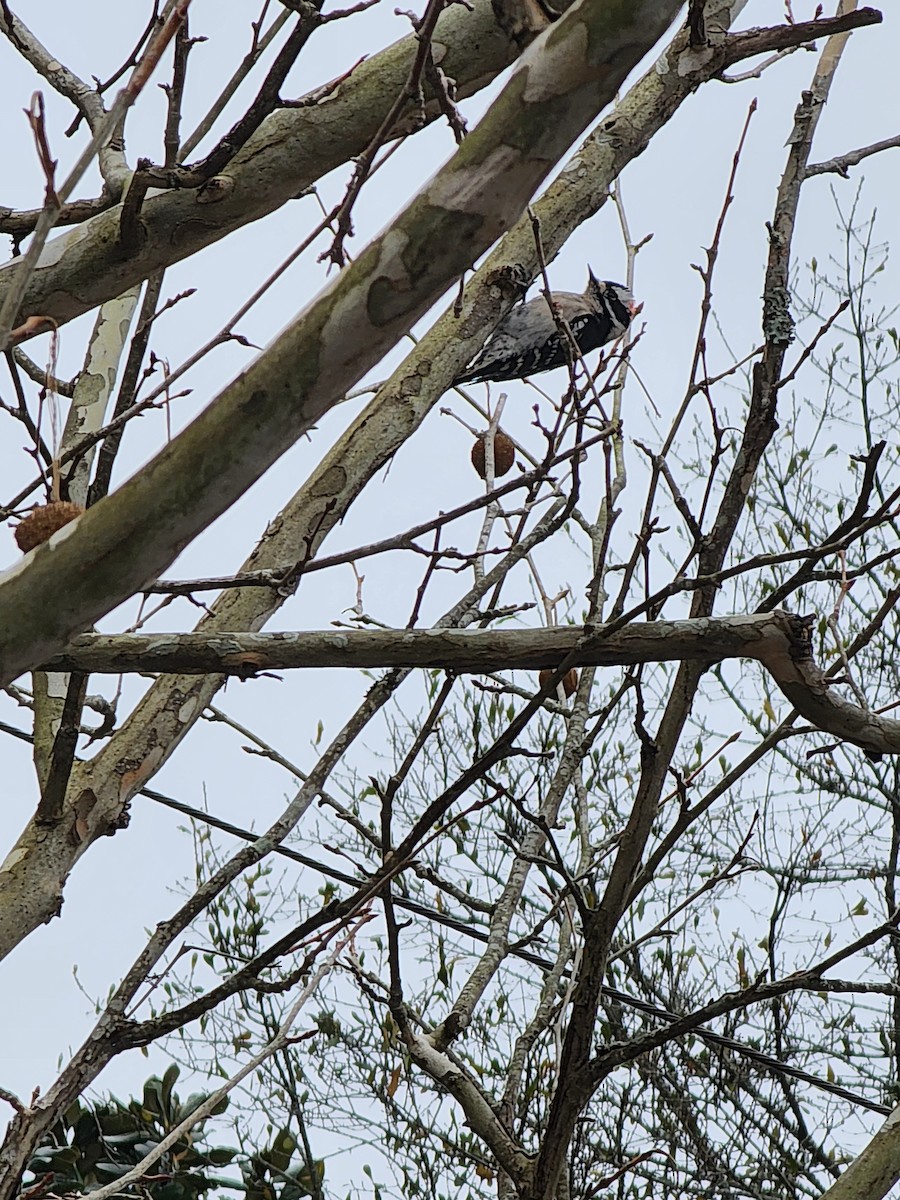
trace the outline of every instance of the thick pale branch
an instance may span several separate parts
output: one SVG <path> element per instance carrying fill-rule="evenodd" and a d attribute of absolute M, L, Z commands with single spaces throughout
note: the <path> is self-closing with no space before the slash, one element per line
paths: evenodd
<path fill-rule="evenodd" d="M 461 1106 L 472 1129 L 481 1136 L 490 1147 L 504 1171 L 519 1183 L 524 1182 L 530 1165 L 530 1160 L 516 1140 L 505 1127 L 481 1091 L 459 1066 L 446 1055 L 432 1046 L 426 1038 L 416 1035 L 409 1042 L 409 1052 L 415 1063 L 448 1090 Z"/>
<path fill-rule="evenodd" d="M 316 180 L 359 154 L 372 138 L 407 79 L 418 44 L 413 33 L 356 67 L 351 76 L 324 100 L 309 107 L 283 109 L 269 116 L 227 167 L 217 186 L 165 192 L 145 199 L 140 215 L 141 238 L 125 250 L 121 243 L 122 204 L 102 214 L 59 238 L 45 251 L 25 294 L 20 312 L 47 315 L 60 325 L 128 290 L 159 269 L 182 260 L 244 226 L 271 213 L 304 192 Z M 459 98 L 472 95 L 487 85 L 515 59 L 523 46 L 503 33 L 494 18 L 490 0 L 475 0 L 474 5 L 450 5 L 439 21 L 433 43 L 435 61 L 456 83 Z M 0 305 L 6 292 L 15 260 L 0 270 Z M 435 99 L 427 98 L 425 118 L 428 123 L 441 115 Z M 410 112 L 421 113 L 411 101 Z"/>
<path fill-rule="evenodd" d="M 893 1111 L 871 1141 L 834 1184 L 822 1195 L 821 1200 L 879 1200 L 887 1194 L 900 1177 L 900 1105 Z"/>
<path fill-rule="evenodd" d="M 484 120 L 397 219 L 193 423 L 112 497 L 99 503 L 0 579 L 0 677 L 5 683 L 54 654 L 70 638 L 162 572 L 194 537 L 225 511 L 401 337 L 447 287 L 520 216 L 529 198 L 573 140 L 612 98 L 626 76 L 677 15 L 678 0 L 644 0 L 626 5 L 614 0 L 581 0 L 526 53 Z"/>
<path fill-rule="evenodd" d="M 706 665 L 733 657 L 759 660 L 797 711 L 813 725 L 873 753 L 900 753 L 900 724 L 847 702 L 834 691 L 812 658 L 809 633 L 812 619 L 779 612 L 632 624 L 606 636 L 602 628 L 588 633 L 576 626 L 520 630 L 370 630 L 260 633 L 82 635 L 47 665 L 47 669 L 114 673 L 137 671 L 251 676 L 261 671 L 332 667 L 417 667 L 476 673 L 516 669 L 537 670 L 561 665 L 619 666 L 658 661 L 692 661 Z"/>
<path fill-rule="evenodd" d="M 711 663 L 738 656 L 764 661 L 782 651 L 808 654 L 805 643 L 806 620 L 780 612 L 713 618 L 634 623 L 609 634 L 601 627 L 588 634 L 579 626 L 518 629 L 333 630 L 267 633 L 132 633 L 112 635 L 89 634 L 81 635 L 45 666 L 53 670 L 77 670 L 113 674 L 128 672 L 232 675 L 247 678 L 259 672 L 309 668 L 358 668 L 398 667 L 439 668 L 462 673 L 487 673 L 502 670 L 554 668 L 571 655 L 574 666 L 618 666 L 657 661 L 693 660 Z"/>
<path fill-rule="evenodd" d="M 418 43 L 413 34 L 361 64 L 333 93 L 310 107 L 285 109 L 271 115 L 223 172 L 204 188 L 168 191 L 145 200 L 140 214 L 142 238 L 126 248 L 121 241 L 122 205 L 106 211 L 53 242 L 43 255 L 22 302 L 18 324 L 30 314 L 46 315 L 61 325 L 131 288 L 158 269 L 184 259 L 295 198 L 319 178 L 353 158 L 368 145 L 406 81 Z M 534 34 L 534 23 L 525 22 L 515 31 L 503 32 L 490 0 L 476 0 L 472 7 L 452 4 L 441 17 L 432 45 L 435 64 L 455 82 L 458 99 L 476 93 L 513 61 L 522 43 Z M 698 67 L 715 60 L 715 74 L 748 57 L 882 19 L 876 10 L 866 9 L 845 16 L 741 33 L 714 47 L 690 48 Z M 0 305 L 8 287 L 15 260 L 0 270 Z M 440 104 L 431 96 L 425 105 L 425 120 L 440 116 Z M 400 134 L 418 126 L 421 110 L 411 104 L 412 126 L 396 130 Z M 711 43 L 716 19 L 713 14 L 706 21 Z M 702 80 L 697 76 L 688 91 Z"/>

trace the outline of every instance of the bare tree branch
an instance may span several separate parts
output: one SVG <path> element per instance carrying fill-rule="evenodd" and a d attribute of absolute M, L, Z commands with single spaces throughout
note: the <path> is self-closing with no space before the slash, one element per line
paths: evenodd
<path fill-rule="evenodd" d="M 807 177 L 825 173 L 836 173 L 846 178 L 849 177 L 849 169 L 857 165 L 866 158 L 887 149 L 900 147 L 900 134 L 891 137 L 822 162 L 809 165 L 805 172 Z"/>
<path fill-rule="evenodd" d="M 679 8 L 675 0 L 643 0 L 611 28 L 606 6 L 577 8 L 552 27 L 554 54 L 545 58 L 539 44 L 513 74 L 504 94 L 451 160 L 384 233 L 287 330 L 174 441 L 116 494 L 115 504 L 99 502 L 0 582 L 1 676 L 6 682 L 53 653 L 60 631 L 71 637 L 163 571 L 193 537 L 224 511 L 411 327 L 441 292 L 518 217 L 554 162 L 612 96 L 628 71 L 663 33 Z M 52 624 L 40 629 L 35 615 L 45 610 L 43 596 L 54 596 Z M 561 74 L 555 50 L 572 38 L 566 74 Z M 605 31 L 595 43 L 583 33 L 593 20 Z M 56 581 L 62 571 L 73 583 L 61 597 Z M 498 171 L 495 151 L 501 145 L 504 168 Z M 91 571 L 90 563 L 104 564 L 103 570 Z M 145 520 L 152 506 L 157 519 Z M 27 638 L 19 625 L 27 621 Z"/>

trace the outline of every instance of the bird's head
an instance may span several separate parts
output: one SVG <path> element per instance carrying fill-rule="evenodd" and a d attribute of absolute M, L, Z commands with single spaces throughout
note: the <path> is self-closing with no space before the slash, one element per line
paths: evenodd
<path fill-rule="evenodd" d="M 636 311 L 637 307 L 633 294 L 629 288 L 622 284 L 606 280 L 598 280 L 589 267 L 589 277 L 588 292 L 596 305 L 607 310 L 616 323 L 624 329 L 628 327 Z"/>

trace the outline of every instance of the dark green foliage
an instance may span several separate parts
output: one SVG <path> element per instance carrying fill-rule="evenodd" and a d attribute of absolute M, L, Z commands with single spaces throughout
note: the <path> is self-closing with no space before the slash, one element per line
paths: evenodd
<path fill-rule="evenodd" d="M 205 1094 L 195 1093 L 182 1103 L 173 1088 L 180 1069 L 173 1064 L 161 1079 L 153 1075 L 144 1083 L 142 1099 L 133 1099 L 125 1104 L 112 1097 L 108 1101 L 85 1105 L 77 1099 L 48 1133 L 29 1163 L 24 1188 L 29 1189 L 47 1176 L 46 1189 L 58 1194 L 66 1192 L 87 1193 L 121 1176 L 143 1159 L 166 1135 L 206 1099 Z M 206 1148 L 201 1144 L 204 1121 L 199 1122 L 170 1148 L 151 1169 L 152 1182 L 142 1182 L 140 1191 L 156 1200 L 196 1200 L 219 1181 L 208 1172 L 232 1162 L 238 1151 L 228 1148 Z M 216 1106 L 213 1114 L 220 1114 L 227 1106 L 227 1098 Z"/>
<path fill-rule="evenodd" d="M 92 1104 L 76 1100 L 50 1130 L 29 1163 L 20 1195 L 37 1198 L 45 1194 L 87 1194 L 122 1176 L 139 1162 L 208 1097 L 203 1093 L 193 1093 L 182 1103 L 173 1089 L 180 1069 L 172 1064 L 161 1078 L 152 1075 L 144 1084 L 142 1098 L 123 1103 L 114 1097 Z M 141 1181 L 122 1190 L 154 1200 L 196 1200 L 217 1188 L 246 1193 L 250 1200 L 294 1200 L 319 1193 L 325 1167 L 323 1162 L 290 1164 L 298 1143 L 286 1129 L 276 1135 L 270 1149 L 248 1155 L 236 1148 L 206 1146 L 204 1136 L 205 1117 L 163 1154 Z M 240 1168 L 240 1178 L 223 1178 L 215 1172 L 233 1162 Z M 211 1116 L 221 1115 L 229 1105 L 226 1097 L 214 1107 Z"/>

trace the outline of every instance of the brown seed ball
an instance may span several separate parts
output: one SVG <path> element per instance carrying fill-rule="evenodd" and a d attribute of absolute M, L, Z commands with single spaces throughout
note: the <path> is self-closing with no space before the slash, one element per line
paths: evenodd
<path fill-rule="evenodd" d="M 68 501 L 55 501 L 36 508 L 16 526 L 14 533 L 15 540 L 23 553 L 27 553 L 50 538 L 55 532 L 81 515 L 85 511 L 82 506 Z"/>
<path fill-rule="evenodd" d="M 566 674 L 562 680 L 563 690 L 566 697 L 571 697 L 575 692 L 578 686 L 579 680 L 579 673 L 577 669 L 573 667 Z M 555 672 L 550 669 L 544 669 L 539 672 L 539 681 L 542 688 L 548 685 Z"/>
<path fill-rule="evenodd" d="M 504 476 L 513 466 L 515 459 L 515 447 L 511 438 L 499 428 L 495 433 L 493 450 L 494 462 L 494 473 L 495 479 Z M 486 456 L 485 445 L 486 433 L 481 433 L 477 438 L 472 448 L 471 455 L 471 461 L 477 473 L 482 479 L 486 478 Z"/>

